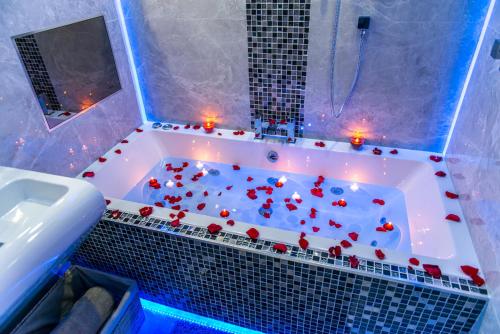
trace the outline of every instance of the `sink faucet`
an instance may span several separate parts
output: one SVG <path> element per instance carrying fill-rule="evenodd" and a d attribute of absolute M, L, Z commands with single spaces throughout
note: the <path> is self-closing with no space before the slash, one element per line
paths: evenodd
<path fill-rule="evenodd" d="M 270 137 L 282 139 L 286 139 L 286 142 L 291 143 L 295 143 L 296 139 L 295 134 L 295 121 L 296 120 L 292 119 L 288 121 L 284 120 L 277 122 L 276 120 L 272 119 L 265 121 L 260 117 L 255 119 L 254 123 L 255 127 L 255 139 L 262 139 L 265 137 Z"/>

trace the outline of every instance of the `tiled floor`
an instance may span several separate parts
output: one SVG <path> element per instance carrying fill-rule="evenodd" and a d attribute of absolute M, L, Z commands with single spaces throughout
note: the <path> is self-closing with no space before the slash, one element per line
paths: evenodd
<path fill-rule="evenodd" d="M 240 334 L 263 334 L 260 332 L 254 331 L 215 320 L 168 307 L 145 300 L 141 298 L 141 302 L 145 315 L 145 321 L 139 334 L 147 334 L 151 333 L 160 334 L 225 334 L 229 333 Z"/>

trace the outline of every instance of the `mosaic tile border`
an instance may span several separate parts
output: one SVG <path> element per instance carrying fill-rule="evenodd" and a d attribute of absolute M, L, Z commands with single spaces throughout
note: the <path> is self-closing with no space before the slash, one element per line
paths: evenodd
<path fill-rule="evenodd" d="M 475 285 L 472 280 L 468 280 L 454 276 L 444 275 L 439 279 L 435 279 L 422 270 L 410 270 L 406 267 L 358 257 L 360 262 L 358 268 L 351 268 L 348 256 L 333 257 L 324 251 L 311 249 L 303 250 L 296 245 L 286 244 L 288 249 L 286 253 L 281 253 L 273 249 L 274 242 L 269 240 L 261 239 L 254 241 L 248 237 L 239 234 L 222 231 L 216 234 L 210 234 L 206 228 L 183 223 L 178 227 L 172 227 L 168 220 L 151 217 L 144 217 L 130 212 L 122 211 L 121 217 L 114 219 L 111 214 L 113 210 L 108 209 L 101 219 L 128 224 L 171 233 L 184 235 L 201 239 L 252 250 L 274 255 L 287 256 L 294 260 L 300 260 L 326 266 L 352 271 L 377 277 L 421 285 L 432 288 L 439 288 L 449 292 L 465 294 L 469 296 L 474 295 L 487 300 L 488 293 L 486 288 L 480 288 Z"/>
<path fill-rule="evenodd" d="M 295 137 L 302 137 L 304 117 L 304 107 L 309 37 L 309 28 L 311 0 L 246 0 L 246 10 L 248 53 L 249 88 L 251 119 L 251 126 L 255 129 L 255 119 L 260 117 L 264 121 L 271 119 L 278 121 L 283 120 L 295 122 Z M 263 129 L 263 134 L 286 135 L 283 131 L 270 129 Z"/>

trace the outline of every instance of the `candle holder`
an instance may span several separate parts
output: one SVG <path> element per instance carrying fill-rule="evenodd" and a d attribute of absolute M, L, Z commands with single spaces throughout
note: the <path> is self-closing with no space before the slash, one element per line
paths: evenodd
<path fill-rule="evenodd" d="M 353 149 L 354 148 L 356 150 L 360 150 L 363 145 L 365 141 L 365 140 L 360 133 L 355 133 L 351 138 L 350 142 Z"/>
<path fill-rule="evenodd" d="M 203 124 L 203 129 L 204 129 L 206 133 L 212 133 L 215 127 L 215 123 L 212 121 L 205 121 Z"/>

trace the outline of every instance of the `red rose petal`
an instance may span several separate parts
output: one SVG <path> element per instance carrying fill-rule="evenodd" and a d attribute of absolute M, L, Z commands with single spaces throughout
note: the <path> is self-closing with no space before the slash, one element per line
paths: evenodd
<path fill-rule="evenodd" d="M 312 188 L 310 191 L 312 195 L 318 197 L 322 198 L 324 196 L 323 193 L 322 188 L 321 188 L 315 187 L 317 188 Z"/>
<path fill-rule="evenodd" d="M 299 240 L 299 245 L 301 249 L 306 250 L 308 247 L 309 243 L 306 239 L 302 238 L 300 239 Z"/>
<path fill-rule="evenodd" d="M 161 202 L 155 202 L 155 204 L 154 202 L 155 206 L 160 207 L 164 207 L 164 204 Z"/>
<path fill-rule="evenodd" d="M 376 231 L 379 232 L 387 232 L 387 230 L 382 226 L 380 226 L 376 228 Z"/>
<path fill-rule="evenodd" d="M 194 130 L 199 130 L 201 127 L 201 125 L 199 124 L 195 124 L 193 127 Z"/>
<path fill-rule="evenodd" d="M 98 160 L 99 162 L 103 163 L 107 161 L 107 158 L 103 157 L 99 157 Z"/>
<path fill-rule="evenodd" d="M 353 256 L 349 256 L 349 260 L 351 268 L 358 268 L 359 264 L 359 260 L 354 254 Z"/>
<path fill-rule="evenodd" d="M 206 197 L 208 196 L 208 191 L 204 191 L 203 195 Z"/>
<path fill-rule="evenodd" d="M 467 275 L 471 277 L 478 274 L 479 273 L 479 269 L 468 265 L 464 265 L 462 266 L 461 267 L 462 271 Z"/>
<path fill-rule="evenodd" d="M 112 218 L 117 219 L 121 216 L 122 213 L 120 212 L 122 211 L 116 210 L 112 211 L 111 214 Z"/>
<path fill-rule="evenodd" d="M 313 226 L 312 228 L 313 232 L 317 232 L 321 229 L 319 227 Z"/>
<path fill-rule="evenodd" d="M 372 150 L 372 153 L 375 155 L 380 155 L 382 154 L 382 150 L 376 147 Z"/>
<path fill-rule="evenodd" d="M 320 147 L 324 147 L 326 146 L 324 142 L 322 141 L 317 141 L 316 143 L 315 141 L 315 146 Z"/>
<path fill-rule="evenodd" d="M 143 130 L 139 128 L 136 128 L 135 131 L 139 133 L 143 132 Z"/>
<path fill-rule="evenodd" d="M 282 253 L 286 253 L 287 251 L 287 247 L 286 245 L 282 243 L 278 243 L 273 245 L 273 249 L 277 251 Z"/>
<path fill-rule="evenodd" d="M 251 228 L 247 230 L 246 233 L 252 240 L 257 240 L 258 236 L 259 238 L 259 233 L 257 229 L 253 228 Z"/>
<path fill-rule="evenodd" d="M 413 264 L 411 265 L 419 266 L 420 262 L 417 258 L 415 258 L 413 257 L 409 259 L 409 263 Z"/>
<path fill-rule="evenodd" d="M 377 249 L 375 250 L 375 254 L 380 260 L 384 260 L 385 258 L 385 254 L 381 251 L 383 250 Z"/>
<path fill-rule="evenodd" d="M 343 248 L 350 248 L 352 245 L 349 241 L 345 240 L 342 240 L 340 243 Z"/>
<path fill-rule="evenodd" d="M 341 256 L 342 251 L 340 246 L 333 246 L 329 248 L 328 251 L 330 255 L 330 256 L 334 256 L 337 257 Z"/>
<path fill-rule="evenodd" d="M 253 181 L 253 179 L 250 175 L 248 178 L 247 176 L 247 182 L 249 182 Z"/>
<path fill-rule="evenodd" d="M 179 205 L 178 205 L 171 206 L 171 209 L 176 210 L 180 210 L 181 208 L 181 206 Z"/>
<path fill-rule="evenodd" d="M 305 225 L 306 223 L 306 221 L 305 220 L 301 220 L 300 223 L 301 225 Z"/>
<path fill-rule="evenodd" d="M 207 230 L 208 228 L 209 233 L 214 234 L 222 230 L 222 226 L 217 224 L 211 223 L 213 224 L 208 225 Z"/>
<path fill-rule="evenodd" d="M 173 130 L 177 130 L 181 127 L 178 126 L 175 126 L 174 125 Z"/>
<path fill-rule="evenodd" d="M 445 177 L 447 174 L 443 171 L 437 171 L 435 174 L 436 176 L 441 177 Z"/>
<path fill-rule="evenodd" d="M 460 222 L 461 221 L 460 217 L 454 214 L 449 214 L 445 217 L 447 221 L 448 220 L 456 222 Z"/>
<path fill-rule="evenodd" d="M 385 205 L 385 201 L 381 199 L 375 198 L 377 199 L 373 199 L 372 202 L 375 204 L 381 205 L 381 206 Z"/>
<path fill-rule="evenodd" d="M 422 266 L 425 271 L 434 278 L 437 279 L 441 278 L 442 273 L 439 267 L 440 266 L 428 264 L 423 264 Z"/>
<path fill-rule="evenodd" d="M 358 239 L 358 235 L 359 237 L 358 233 L 354 232 L 350 232 L 349 234 L 348 232 L 348 236 L 354 241 L 357 241 Z"/>
<path fill-rule="evenodd" d="M 241 169 L 240 166 L 236 165 L 234 165 L 232 166 L 233 170 L 237 171 L 235 170 L 240 170 Z"/>
<path fill-rule="evenodd" d="M 190 191 L 186 192 L 185 196 L 186 194 L 186 197 L 192 197 L 193 195 L 194 194 Z"/>
<path fill-rule="evenodd" d="M 329 225 L 331 226 L 335 226 L 336 224 L 336 222 L 330 219 L 329 221 Z"/>
<path fill-rule="evenodd" d="M 172 220 L 170 223 L 170 224 L 172 227 L 176 227 L 180 226 L 180 220 L 178 219 L 174 219 L 176 220 Z"/>
<path fill-rule="evenodd" d="M 430 161 L 431 160 L 435 162 L 440 162 L 442 161 L 442 157 L 433 155 L 430 155 L 429 159 L 430 157 Z"/>
<path fill-rule="evenodd" d="M 271 216 L 269 212 L 265 212 L 263 215 L 264 218 L 269 219 Z"/>
<path fill-rule="evenodd" d="M 183 219 L 185 216 L 186 215 L 184 211 L 180 211 L 177 215 L 177 216 L 179 219 Z"/>
<path fill-rule="evenodd" d="M 124 139 L 120 142 L 124 144 L 128 143 L 130 142 L 126 139 Z"/>
<path fill-rule="evenodd" d="M 456 199 L 459 198 L 459 195 L 455 193 L 447 191 L 446 190 L 445 194 L 448 198 L 452 199 Z"/>
<path fill-rule="evenodd" d="M 139 212 L 142 217 L 146 217 L 152 214 L 153 210 L 153 208 L 149 206 L 148 206 L 141 208 L 139 211 Z"/>
<path fill-rule="evenodd" d="M 111 200 L 107 199 L 105 199 L 106 206 L 107 204 L 108 206 L 111 202 Z"/>
<path fill-rule="evenodd" d="M 394 149 L 390 151 L 390 155 L 391 154 L 395 155 L 398 154 L 398 150 L 396 149 Z"/>
<path fill-rule="evenodd" d="M 485 280 L 481 277 L 478 275 L 475 275 L 471 276 L 471 278 L 476 285 L 480 287 L 481 286 L 485 284 Z"/>
<path fill-rule="evenodd" d="M 230 190 L 234 187 L 231 185 L 230 186 L 226 186 L 226 190 Z"/>
<path fill-rule="evenodd" d="M 189 129 L 191 126 L 188 122 L 184 127 L 184 129 Z"/>
<path fill-rule="evenodd" d="M 205 208 L 206 204 L 205 203 L 201 203 L 197 205 L 197 209 L 201 211 L 202 210 Z"/>
<path fill-rule="evenodd" d="M 82 176 L 83 177 L 85 178 L 90 177 L 94 177 L 95 175 L 95 173 L 91 171 L 87 171 L 83 173 Z"/>
<path fill-rule="evenodd" d="M 226 224 L 232 226 L 236 225 L 235 224 L 234 220 L 231 219 L 227 221 Z"/>
<path fill-rule="evenodd" d="M 177 180 L 182 180 L 182 178 L 183 176 L 179 174 L 178 174 L 173 177 Z"/>

